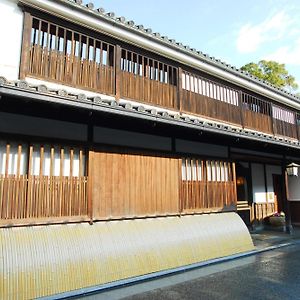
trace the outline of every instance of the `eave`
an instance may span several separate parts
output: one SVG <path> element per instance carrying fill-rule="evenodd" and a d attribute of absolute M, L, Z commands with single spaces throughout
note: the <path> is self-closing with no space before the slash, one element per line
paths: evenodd
<path fill-rule="evenodd" d="M 64 105 L 86 110 L 108 114 L 115 116 L 123 116 L 131 118 L 150 121 L 172 126 L 196 130 L 200 132 L 204 132 L 223 135 L 228 137 L 240 139 L 246 139 L 252 141 L 265 143 L 300 150 L 300 142 L 296 140 L 266 134 L 232 126 L 229 124 L 221 124 L 210 120 L 205 121 L 195 116 L 185 116 L 174 112 L 174 114 L 167 110 L 161 108 L 153 109 L 147 109 L 141 105 L 134 105 L 128 102 L 120 102 L 102 97 L 88 97 L 83 94 L 73 95 L 75 94 L 69 94 L 64 90 L 56 90 L 52 91 L 48 90 L 46 86 L 29 86 L 25 81 L 8 82 L 0 77 L 0 102 L 1 96 L 5 96 L 46 103 Z"/>

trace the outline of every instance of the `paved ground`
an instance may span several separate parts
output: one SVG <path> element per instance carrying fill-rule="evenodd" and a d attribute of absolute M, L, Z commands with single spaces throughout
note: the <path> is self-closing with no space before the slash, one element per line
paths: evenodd
<path fill-rule="evenodd" d="M 269 249 L 273 247 L 283 246 L 289 244 L 296 244 L 291 246 L 282 247 L 251 256 L 217 264 L 175 275 L 157 279 L 141 283 L 80 298 L 88 300 L 111 299 L 141 300 L 160 299 L 166 300 L 189 299 L 265 299 L 300 299 L 300 229 L 295 229 L 294 234 L 290 235 L 279 231 L 265 231 L 251 234 L 257 250 Z"/>
<path fill-rule="evenodd" d="M 300 299 L 300 245 L 283 248 L 270 252 L 266 252 L 255 257 L 255 261 L 251 263 L 228 270 L 221 271 L 210 275 L 171 286 L 128 297 L 123 299 L 141 300 L 160 299 L 166 300 L 205 299 L 205 300 L 222 299 L 265 299 Z"/>

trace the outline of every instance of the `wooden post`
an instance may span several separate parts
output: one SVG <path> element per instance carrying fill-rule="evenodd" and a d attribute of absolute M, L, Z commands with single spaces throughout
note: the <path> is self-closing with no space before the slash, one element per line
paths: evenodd
<path fill-rule="evenodd" d="M 285 230 L 287 234 L 292 234 L 293 232 L 293 228 L 291 222 L 291 218 L 290 205 L 288 199 L 288 179 L 286 169 L 286 158 L 284 158 L 282 164 L 282 187 L 283 195 L 282 193 L 283 208 L 285 215 L 285 222 L 286 222 L 285 226 Z"/>
<path fill-rule="evenodd" d="M 242 128 L 244 128 L 244 117 L 243 113 L 244 111 L 242 97 L 242 93 L 240 90 L 238 93 L 238 102 L 240 110 L 240 120 Z"/>
<path fill-rule="evenodd" d="M 177 103 L 175 104 L 175 108 L 179 110 L 181 113 L 181 104 L 183 100 L 182 97 L 182 68 L 180 67 L 178 67 L 177 76 Z"/>
<path fill-rule="evenodd" d="M 232 162 L 232 178 L 234 185 L 234 198 L 235 196 L 234 202 L 236 206 L 237 203 L 237 193 L 236 178 L 236 173 L 235 164 L 236 163 Z"/>
<path fill-rule="evenodd" d="M 272 125 L 272 131 L 274 132 L 272 132 L 275 137 L 275 131 L 276 133 L 275 128 L 275 126 L 273 114 L 273 105 L 274 104 L 270 103 L 270 114 Z"/>
<path fill-rule="evenodd" d="M 88 151 L 88 177 L 87 190 L 87 194 L 88 200 L 87 198 L 88 204 L 88 208 L 87 206 L 88 212 L 88 216 L 90 219 L 90 224 L 94 223 L 93 222 L 93 179 L 94 173 L 93 175 L 94 156 L 94 152 L 92 151 Z"/>
<path fill-rule="evenodd" d="M 122 51 L 120 46 L 118 44 L 115 48 L 115 94 L 116 100 L 119 100 L 121 96 L 121 51 Z"/>
<path fill-rule="evenodd" d="M 24 80 L 28 72 L 29 63 L 29 59 L 30 55 L 29 55 L 31 31 L 32 27 L 32 17 L 28 12 L 24 12 L 23 34 L 22 41 L 21 59 L 20 63 L 20 67 L 19 78 Z"/>
<path fill-rule="evenodd" d="M 298 141 L 300 140 L 299 131 L 298 130 L 298 126 L 297 122 L 298 116 L 297 112 L 294 112 L 294 120 L 295 124 L 294 124 L 296 132 L 296 137 Z"/>

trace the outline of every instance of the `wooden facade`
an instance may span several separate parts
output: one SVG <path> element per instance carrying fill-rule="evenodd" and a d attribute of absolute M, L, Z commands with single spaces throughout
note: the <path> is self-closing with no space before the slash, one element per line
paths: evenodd
<path fill-rule="evenodd" d="M 55 147 L 50 147 L 50 155 L 48 163 L 50 175 L 45 176 L 44 171 L 46 164 L 44 146 L 40 147 L 38 159 L 38 175 L 33 175 L 33 146 L 29 146 L 29 152 L 25 174 L 9 174 L 8 166 L 12 164 L 10 152 L 10 144 L 7 144 L 7 151 L 4 164 L 5 174 L 0 176 L 0 226 L 39 223 L 51 223 L 87 220 L 102 220 L 165 216 L 195 213 L 230 211 L 236 211 L 235 164 L 230 162 L 220 161 L 207 161 L 193 158 L 171 157 L 130 152 L 90 151 L 88 157 L 89 167 L 88 176 L 84 175 L 82 166 L 76 174 L 72 174 L 72 167 L 74 163 L 74 149 L 70 149 L 68 164 L 70 164 L 68 177 L 64 175 L 64 164 L 65 152 L 63 147 L 59 151 L 59 157 L 54 155 Z M 83 166 L 83 155 L 80 149 L 78 165 Z M 19 146 L 17 169 L 20 170 L 21 151 Z M 56 159 L 59 166 L 58 173 L 54 174 L 54 167 Z"/>
<path fill-rule="evenodd" d="M 78 220 L 87 219 L 88 214 L 87 191 L 87 178 L 84 174 L 84 157 L 82 149 L 75 152 L 75 149 L 68 149 L 69 153 L 62 147 L 59 148 L 52 146 L 47 147 L 39 145 L 31 145 L 24 151 L 27 145 L 17 144 L 17 151 L 13 152 L 11 143 L 6 143 L 6 153 L 1 153 L 0 163 L 4 171 L 0 176 L 0 225 L 38 223 L 59 222 L 71 220 L 73 221 Z M 75 175 L 74 169 L 75 165 L 74 158 L 77 154 L 77 170 Z"/>
<path fill-rule="evenodd" d="M 0 226 L 34 223 L 49 223 L 88 220 L 88 221 L 137 218 L 230 211 L 237 211 L 237 196 L 235 162 L 228 156 L 209 157 L 209 150 L 205 157 L 191 155 L 196 152 L 177 153 L 173 144 L 171 152 L 167 153 L 159 150 L 152 154 L 136 149 L 120 149 L 116 151 L 108 146 L 107 151 L 94 150 L 100 145 L 93 145 L 93 123 L 88 120 L 89 138 L 79 147 L 49 145 L 17 144 L 15 170 L 10 170 L 12 164 L 11 143 L 5 144 L 6 154 L 0 160 L 4 170 L 0 175 Z M 166 57 L 88 28 L 84 28 L 55 17 L 30 9 L 25 9 L 24 28 L 20 72 L 20 79 L 33 78 L 111 96 L 117 100 L 129 100 L 160 108 L 176 113 L 192 115 L 207 120 L 230 124 L 236 127 L 245 128 L 272 136 L 278 136 L 299 141 L 300 133 L 300 114 L 295 110 L 228 82 L 224 81 Z M 276 208 L 257 204 L 252 210 L 259 220 Z M 24 147 L 27 147 L 25 167 L 21 173 L 21 159 Z M 37 158 L 39 166 L 33 167 L 34 153 L 38 153 Z M 74 161 L 75 151 L 77 156 L 76 173 L 74 169 Z"/>
<path fill-rule="evenodd" d="M 94 32 L 85 30 L 84 33 L 71 25 L 58 25 L 49 21 L 45 18 L 25 13 L 27 27 L 24 33 L 21 72 L 21 78 L 32 77 L 87 89 L 119 98 L 129 99 L 178 111 L 233 124 L 245 128 L 256 130 L 267 134 L 295 139 L 299 139 L 298 133 L 297 112 L 288 107 L 282 106 L 262 97 L 229 85 L 214 78 L 207 78 L 197 72 L 175 62 L 138 49 L 133 49 L 120 41 L 98 35 Z"/>

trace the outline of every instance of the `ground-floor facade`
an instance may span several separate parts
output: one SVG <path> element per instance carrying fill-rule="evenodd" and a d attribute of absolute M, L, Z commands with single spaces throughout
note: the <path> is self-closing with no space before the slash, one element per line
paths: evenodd
<path fill-rule="evenodd" d="M 169 270 L 201 261 L 252 250 L 253 245 L 246 226 L 261 224 L 265 218 L 277 211 L 283 211 L 297 220 L 297 213 L 291 211 L 298 198 L 296 178 L 288 191 L 293 194 L 293 203 L 287 201 L 286 180 L 286 164 L 291 161 L 297 162 L 298 150 L 279 144 L 269 143 L 254 135 L 250 138 L 241 136 L 229 126 L 210 125 L 211 129 L 199 128 L 199 124 L 185 117 L 180 120 L 173 118 L 166 112 L 159 113 L 139 107 L 135 110 L 129 105 L 118 106 L 114 101 L 96 106 L 85 99 L 68 103 L 53 98 L 49 101 L 42 101 L 44 94 L 40 94 L 35 98 L 13 95 L 2 95 L 0 103 L 0 226 L 1 238 L 4 242 L 3 252 L 12 254 L 12 259 L 5 261 L 1 276 L 3 280 L 3 297 L 17 296 L 27 298 L 51 295 L 86 287 L 130 278 L 164 270 Z M 46 284 L 58 273 L 62 274 L 49 289 Z M 81 269 L 82 276 L 69 275 Z M 69 276 L 68 285 L 60 284 Z M 20 252 L 11 251 L 12 247 L 19 247 Z M 34 284 L 40 281 L 40 289 Z M 83 107 L 76 107 L 79 102 Z"/>

